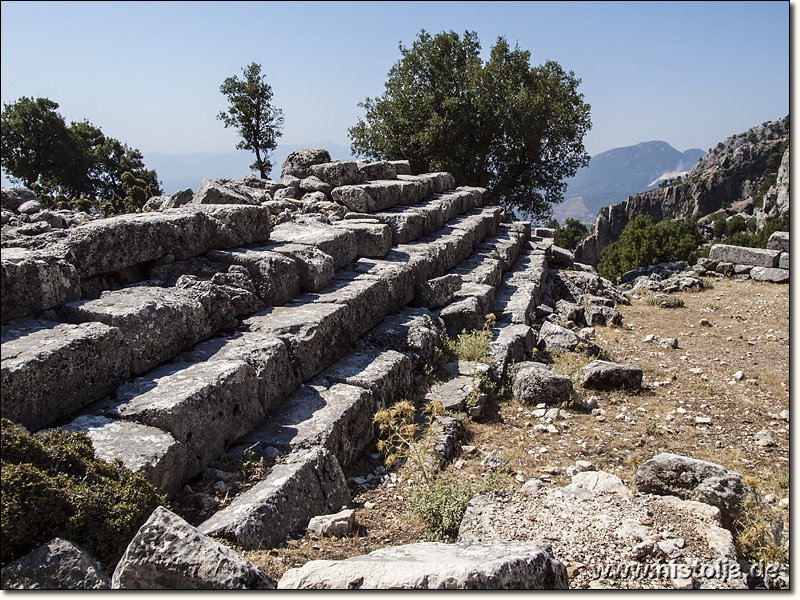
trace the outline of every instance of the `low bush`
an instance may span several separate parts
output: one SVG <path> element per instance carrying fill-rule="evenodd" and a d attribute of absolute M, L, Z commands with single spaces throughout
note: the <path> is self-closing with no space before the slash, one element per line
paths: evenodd
<path fill-rule="evenodd" d="M 96 458 L 88 435 L 55 429 L 29 435 L 4 418 L 1 425 L 2 447 L 2 488 L 0 492 L 2 507 L 2 565 L 14 560 L 56 537 L 63 537 L 83 547 L 109 568 L 118 561 L 130 541 L 155 508 L 164 502 L 142 474 L 134 474 L 117 461 L 113 464 Z"/>

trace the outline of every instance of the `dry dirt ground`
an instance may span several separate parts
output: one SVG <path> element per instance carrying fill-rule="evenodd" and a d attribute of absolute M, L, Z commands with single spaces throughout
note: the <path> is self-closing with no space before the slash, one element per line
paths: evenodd
<path fill-rule="evenodd" d="M 630 306 L 617 306 L 623 314 L 623 325 L 597 328 L 596 341 L 614 361 L 641 366 L 644 374 L 644 388 L 638 392 L 596 392 L 575 388 L 583 401 L 594 395 L 604 414 L 594 415 L 579 408 L 567 409 L 568 418 L 554 420 L 558 433 L 534 432 L 534 425 L 545 422 L 532 412 L 537 408 L 506 396 L 487 408 L 483 417 L 467 422 L 464 446 L 476 448 L 470 452 L 460 451 L 444 471 L 476 480 L 489 471 L 479 463 L 489 451 L 500 450 L 508 466 L 508 485 L 519 488 L 523 482 L 536 477 L 549 486 L 565 486 L 571 481 L 564 471 L 580 459 L 592 462 L 597 469 L 617 474 L 632 488 L 636 465 L 661 452 L 671 452 L 724 465 L 741 473 L 756 484 L 763 497 L 772 494 L 788 529 L 789 519 L 788 493 L 790 445 L 789 424 L 778 416 L 789 407 L 789 285 L 713 278 L 713 288 L 694 293 L 673 294 L 685 302 L 682 308 L 662 308 L 634 298 Z M 319 538 L 310 532 L 278 549 L 242 552 L 277 580 L 288 569 L 316 559 L 342 559 L 387 546 L 430 540 L 425 522 L 410 512 L 409 500 L 420 486 L 419 476 L 400 468 L 393 482 L 387 481 L 373 489 L 354 489 L 351 507 L 356 509 L 357 532 L 345 538 Z M 353 466 L 347 476 L 366 476 L 381 465 L 380 457 L 374 453 Z M 558 357 L 550 368 L 573 374 L 587 361 Z M 775 445 L 762 446 L 755 443 L 755 434 L 768 429 Z M 662 338 L 677 338 L 677 349 L 658 345 Z"/>

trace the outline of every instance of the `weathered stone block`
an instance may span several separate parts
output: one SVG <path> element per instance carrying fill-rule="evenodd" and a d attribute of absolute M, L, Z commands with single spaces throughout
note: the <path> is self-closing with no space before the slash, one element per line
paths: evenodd
<path fill-rule="evenodd" d="M 778 268 L 782 269 L 789 270 L 789 262 L 790 252 L 782 252 L 779 258 L 779 263 Z"/>
<path fill-rule="evenodd" d="M 709 255 L 709 259 L 721 262 L 727 262 L 735 264 L 750 265 L 756 267 L 761 267 L 772 268 L 777 267 L 780 253 L 780 250 L 772 250 L 756 248 L 750 248 L 721 244 L 716 244 L 711 247 Z"/>
<path fill-rule="evenodd" d="M 585 352 L 590 355 L 597 355 L 600 351 L 600 347 L 593 343 L 582 338 L 575 333 L 565 328 L 559 326 L 546 320 L 542 325 L 539 332 L 539 345 L 549 352 Z"/>
<path fill-rule="evenodd" d="M 777 283 L 788 283 L 790 278 L 788 269 L 774 268 L 754 267 L 748 272 L 751 278 L 757 281 L 767 281 Z"/>
<path fill-rule="evenodd" d="M 26 316 L 34 315 L 40 312 L 80 298 L 80 281 L 77 271 L 73 265 L 46 252 L 21 248 L 3 248 L 0 262 L 2 269 L 0 311 L 2 322 Z"/>
<path fill-rule="evenodd" d="M 299 388 L 265 419 L 250 432 L 239 440 L 238 444 L 270 446 L 286 452 L 323 446 L 334 455 L 342 466 L 348 465 L 358 454 L 366 449 L 373 440 L 373 428 L 372 418 L 376 410 L 375 400 L 370 392 L 364 388 L 338 383 L 328 387 L 323 380 L 317 379 Z"/>
<path fill-rule="evenodd" d="M 509 368 L 508 374 L 512 382 L 512 389 L 514 396 L 527 403 L 533 405 L 541 403 L 554 404 L 569 401 L 573 391 L 573 386 L 570 377 L 550 371 L 546 366 L 537 362 L 523 362 L 516 364 Z"/>
<path fill-rule="evenodd" d="M 358 183 L 363 179 L 357 163 L 353 161 L 336 160 L 326 163 L 314 164 L 309 167 L 309 172 L 323 181 L 334 186 L 343 186 Z"/>
<path fill-rule="evenodd" d="M 232 250 L 222 251 L 210 251 L 206 256 L 211 260 L 227 264 L 237 264 L 245 267 L 250 275 L 256 288 L 257 293 L 266 306 L 281 306 L 299 294 L 300 290 L 300 281 L 297 262 L 294 258 L 261 248 L 249 249 L 237 248 Z"/>
<path fill-rule="evenodd" d="M 333 257 L 314 246 L 302 244 L 288 243 L 282 243 L 271 247 L 272 251 L 283 255 L 294 260 L 298 275 L 300 289 L 307 292 L 321 290 L 328 284 L 335 274 L 335 262 Z"/>
<path fill-rule="evenodd" d="M 443 321 L 423 308 L 407 308 L 386 317 L 382 323 L 360 338 L 355 346 L 360 350 L 379 349 L 387 350 L 391 349 L 408 354 L 417 363 L 426 361 L 432 357 L 435 349 L 440 345 L 444 328 Z"/>
<path fill-rule="evenodd" d="M 6 590 L 20 589 L 31 590 L 87 590 L 110 589 L 111 583 L 99 562 L 87 552 L 66 539 L 56 538 L 2 568 L 2 588 Z"/>
<path fill-rule="evenodd" d="M 578 383 L 586 388 L 602 390 L 627 389 L 638 390 L 641 386 L 643 374 L 641 368 L 633 366 L 598 360 L 596 360 L 582 368 Z"/>
<path fill-rule="evenodd" d="M 273 548 L 283 543 L 288 535 L 303 532 L 312 516 L 338 511 L 351 500 L 344 474 L 336 458 L 323 447 L 290 454 L 284 463 L 276 465 L 268 476 L 251 489 L 237 497 L 230 505 L 218 512 L 199 526 L 199 531 L 210 536 L 224 538 L 246 549 Z"/>
<path fill-rule="evenodd" d="M 568 581 L 566 567 L 559 561 L 555 560 L 549 547 L 530 542 L 487 544 L 445 544 L 437 542 L 423 542 L 401 546 L 383 548 L 362 556 L 357 556 L 341 561 L 316 560 L 286 572 L 279 582 L 278 589 L 547 589 L 567 589 Z"/>
<path fill-rule="evenodd" d="M 120 329 L 100 323 L 88 323 L 80 325 L 62 324 L 36 319 L 21 319 L 12 322 L 2 328 L 2 416 L 23 425 L 33 431 L 47 425 L 60 417 L 71 413 L 108 394 L 130 375 L 131 352 Z"/>
<path fill-rule="evenodd" d="M 218 360 L 192 364 L 181 363 L 167 365 L 118 388 L 114 398 L 98 407 L 101 414 L 113 418 L 131 420 L 167 431 L 186 447 L 188 467 L 183 480 L 193 477 L 263 418 L 264 410 L 258 396 L 258 382 L 253 367 L 241 361 Z"/>
<path fill-rule="evenodd" d="M 387 303 L 385 309 L 385 314 L 390 314 L 402 308 L 414 300 L 416 276 L 413 266 L 405 262 L 398 262 L 360 258 L 353 266 L 353 270 L 360 274 L 360 278 L 371 279 L 376 279 L 386 282 L 388 288 Z"/>
<path fill-rule="evenodd" d="M 341 228 L 326 226 L 315 226 L 292 223 L 285 223 L 275 227 L 270 239 L 275 242 L 295 243 L 315 246 L 327 254 L 333 257 L 335 271 L 354 261 L 357 257 L 356 237 L 354 233 Z"/>
<path fill-rule="evenodd" d="M 493 337 L 488 347 L 488 354 L 492 361 L 492 373 L 495 381 L 504 381 L 508 367 L 513 364 L 529 360 L 536 343 L 536 337 L 532 328 L 526 325 L 504 325 L 493 330 Z"/>
<path fill-rule="evenodd" d="M 196 294 L 190 289 L 137 286 L 103 293 L 99 299 L 71 302 L 58 309 L 59 316 L 66 322 L 74 323 L 101 322 L 120 329 L 131 351 L 131 370 L 133 374 L 140 374 L 174 356 L 217 331 L 227 315 L 233 312 L 229 300 L 221 293 Z"/>
<path fill-rule="evenodd" d="M 388 225 L 381 223 L 360 222 L 351 220 L 345 220 L 334 223 L 334 226 L 346 229 L 353 232 L 356 237 L 357 256 L 361 257 L 376 258 L 381 258 L 387 254 L 391 249 L 392 245 L 392 230 Z"/>
<path fill-rule="evenodd" d="M 464 331 L 471 331 L 479 329 L 484 325 L 484 313 L 478 299 L 472 296 L 469 296 L 452 303 L 439 311 L 439 316 L 444 322 L 448 337 L 454 338 Z"/>
<path fill-rule="evenodd" d="M 116 589 L 215 589 L 220 590 L 243 589 L 276 589 L 275 581 L 248 560 L 230 548 L 212 539 L 164 507 L 158 507 L 132 540 L 117 566 L 112 579 L 112 586 Z"/>
<path fill-rule="evenodd" d="M 778 250 L 782 252 L 790 252 L 790 243 L 789 232 L 783 232 L 775 231 L 770 237 L 767 243 L 767 249 L 772 250 Z"/>
<path fill-rule="evenodd" d="M 388 161 L 379 161 L 375 162 L 357 161 L 361 176 L 363 181 L 384 180 L 393 180 L 397 178 L 397 174 L 395 165 Z"/>
<path fill-rule="evenodd" d="M 217 204 L 235 204 L 254 205 L 258 203 L 254 197 L 238 186 L 228 185 L 231 180 L 223 179 L 216 179 L 212 180 L 204 178 L 193 197 L 192 203 L 200 205 Z"/>
<path fill-rule="evenodd" d="M 96 457 L 109 462 L 119 459 L 126 468 L 135 473 L 142 472 L 159 493 L 168 497 L 179 491 L 187 469 L 187 456 L 185 448 L 169 433 L 160 429 L 130 421 L 110 419 L 100 415 L 82 415 L 62 427 L 66 431 L 85 432 L 91 440 Z"/>

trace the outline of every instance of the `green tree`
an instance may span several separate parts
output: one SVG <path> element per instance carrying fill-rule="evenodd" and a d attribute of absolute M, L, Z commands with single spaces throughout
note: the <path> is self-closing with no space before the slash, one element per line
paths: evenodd
<path fill-rule="evenodd" d="M 57 111 L 59 104 L 46 98 L 32 98 L 24 97 L 13 103 L 3 105 L 2 114 L 0 118 L 1 138 L 0 163 L 10 178 L 29 186 L 42 180 L 56 180 L 70 167 L 72 139 L 63 117 Z"/>
<path fill-rule="evenodd" d="M 563 228 L 555 218 L 548 223 L 548 227 L 555 230 L 555 244 L 560 247 L 573 251 L 575 250 L 582 239 L 588 235 L 588 228 L 582 223 L 576 219 L 572 218 L 567 218 Z"/>
<path fill-rule="evenodd" d="M 230 105 L 227 111 L 223 111 L 218 114 L 218 119 L 222 121 L 226 127 L 235 127 L 242 139 L 237 145 L 238 149 L 253 151 L 257 160 L 250 165 L 251 169 L 259 171 L 261 178 L 267 179 L 272 166 L 267 154 L 277 147 L 277 138 L 282 135 L 283 119 L 282 111 L 271 104 L 273 96 L 271 86 L 267 84 L 265 76 L 261 75 L 261 66 L 255 63 L 243 68 L 243 80 L 235 76 L 226 78 L 220 88 L 220 92 L 226 96 Z"/>
<path fill-rule="evenodd" d="M 87 121 L 73 122 L 67 127 L 63 117 L 56 111 L 58 104 L 46 98 L 21 98 L 16 103 L 4 105 L 2 115 L 2 167 L 12 178 L 41 193 L 42 198 L 65 207 L 77 207 L 100 200 L 107 204 L 114 198 L 125 198 L 128 193 L 123 181 L 124 174 L 129 174 L 155 195 L 162 193 L 156 172 L 145 168 L 142 153 L 106 135 L 99 128 Z"/>
<path fill-rule="evenodd" d="M 583 148 L 583 137 L 590 128 L 589 107 L 577 90 L 581 81 L 552 61 L 533 68 L 530 63 L 530 52 L 510 47 L 504 38 L 499 37 L 484 65 L 479 55 L 480 45 L 476 33 L 467 31 L 462 37 L 452 31 L 431 36 L 422 29 L 410 49 L 400 45 L 401 58 L 388 73 L 384 95 L 359 103 L 366 115 L 349 129 L 352 153 L 374 159 L 408 159 L 415 171 L 445 170 L 452 173 L 459 184 L 486 187 L 490 192 L 490 199 L 511 211 L 518 210 L 542 220 L 550 213 L 550 206 L 563 198 L 565 180 L 590 159 Z"/>

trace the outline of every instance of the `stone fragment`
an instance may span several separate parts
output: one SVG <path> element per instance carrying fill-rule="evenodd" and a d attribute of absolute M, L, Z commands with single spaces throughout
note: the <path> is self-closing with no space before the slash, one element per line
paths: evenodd
<path fill-rule="evenodd" d="M 605 306 L 589 305 L 584 311 L 584 317 L 587 324 L 591 326 L 602 325 L 602 326 L 617 325 L 622 324 L 622 314 L 619 310 Z"/>
<path fill-rule="evenodd" d="M 391 250 L 392 244 L 392 229 L 387 225 L 382 223 L 366 222 L 362 222 L 350 220 L 336 222 L 334 226 L 343 228 L 351 231 L 355 234 L 356 240 L 357 255 L 360 257 L 375 258 L 382 258 Z"/>
<path fill-rule="evenodd" d="M 764 448 L 777 446 L 771 433 L 769 430 L 761 430 L 754 435 L 754 443 L 758 446 Z"/>
<path fill-rule="evenodd" d="M 351 509 L 346 509 L 334 514 L 316 516 L 311 519 L 308 525 L 308 529 L 319 536 L 343 537 L 351 533 L 355 527 L 355 511 Z"/>
<path fill-rule="evenodd" d="M 588 389 L 606 390 L 619 389 L 630 389 L 635 390 L 640 389 L 643 375 L 641 368 L 606 361 L 596 360 L 583 368 L 579 376 L 578 383 Z"/>
<path fill-rule="evenodd" d="M 276 589 L 275 581 L 241 555 L 207 536 L 164 507 L 158 507 L 138 532 L 127 548 L 115 570 L 112 581 L 113 589 L 216 589 L 220 590 L 243 589 Z"/>
<path fill-rule="evenodd" d="M 526 543 L 511 542 L 500 544 L 446 544 L 435 542 L 423 542 L 414 544 L 379 549 L 367 555 L 353 557 L 343 561 L 310 561 L 302 567 L 287 571 L 278 584 L 279 589 L 565 589 L 569 586 L 566 567 L 553 557 L 550 547 L 530 542 Z"/>
<path fill-rule="evenodd" d="M 267 248 L 238 248 L 231 250 L 210 251 L 207 256 L 210 260 L 227 264 L 244 266 L 250 275 L 259 297 L 266 306 L 281 306 L 299 294 L 300 288 L 300 277 L 297 261 L 294 256 L 285 256 L 278 252 L 274 252 Z"/>
<path fill-rule="evenodd" d="M 328 163 L 332 161 L 329 152 L 324 149 L 301 148 L 291 152 L 283 162 L 280 176 L 283 181 L 288 177 L 293 177 L 299 179 L 303 179 L 307 177 L 311 174 L 311 167 L 317 164 Z"/>
<path fill-rule="evenodd" d="M 506 325 L 493 329 L 492 338 L 488 347 L 488 355 L 492 362 L 491 372 L 496 381 L 504 381 L 508 367 L 513 364 L 528 361 L 536 344 L 536 338 L 533 329 L 526 325 Z"/>
<path fill-rule="evenodd" d="M 788 253 L 790 249 L 789 232 L 781 232 L 777 231 L 772 233 L 767 243 L 767 249 L 772 250 L 777 250 Z"/>
<path fill-rule="evenodd" d="M 415 293 L 415 306 L 424 308 L 433 309 L 445 306 L 451 302 L 455 293 L 461 288 L 462 282 L 460 276 L 455 274 L 449 274 L 443 276 L 426 280 L 421 279 L 417 281 Z"/>
<path fill-rule="evenodd" d="M 766 281 L 776 283 L 787 283 L 790 279 L 788 269 L 776 268 L 754 267 L 749 272 L 751 279 L 758 281 Z"/>
<path fill-rule="evenodd" d="M 7 590 L 21 589 L 30 590 L 87 590 L 110 589 L 111 583 L 100 563 L 87 552 L 72 542 L 61 538 L 55 538 L 32 552 L 2 567 L 2 589 Z"/>
<path fill-rule="evenodd" d="M 336 187 L 358 183 L 362 180 L 362 175 L 356 162 L 343 160 L 333 160 L 329 162 L 314 164 L 309 167 L 310 174 L 315 176 L 324 182 Z"/>
<path fill-rule="evenodd" d="M 192 204 L 239 204 L 254 205 L 259 202 L 249 193 L 245 190 L 245 186 L 241 186 L 230 185 L 231 180 L 225 179 L 219 179 L 211 180 L 205 177 L 194 194 Z"/>
<path fill-rule="evenodd" d="M 539 346 L 550 352 L 584 352 L 590 355 L 597 355 L 600 351 L 600 347 L 595 344 L 580 337 L 576 333 L 548 321 L 545 321 L 542 325 L 539 332 Z"/>

